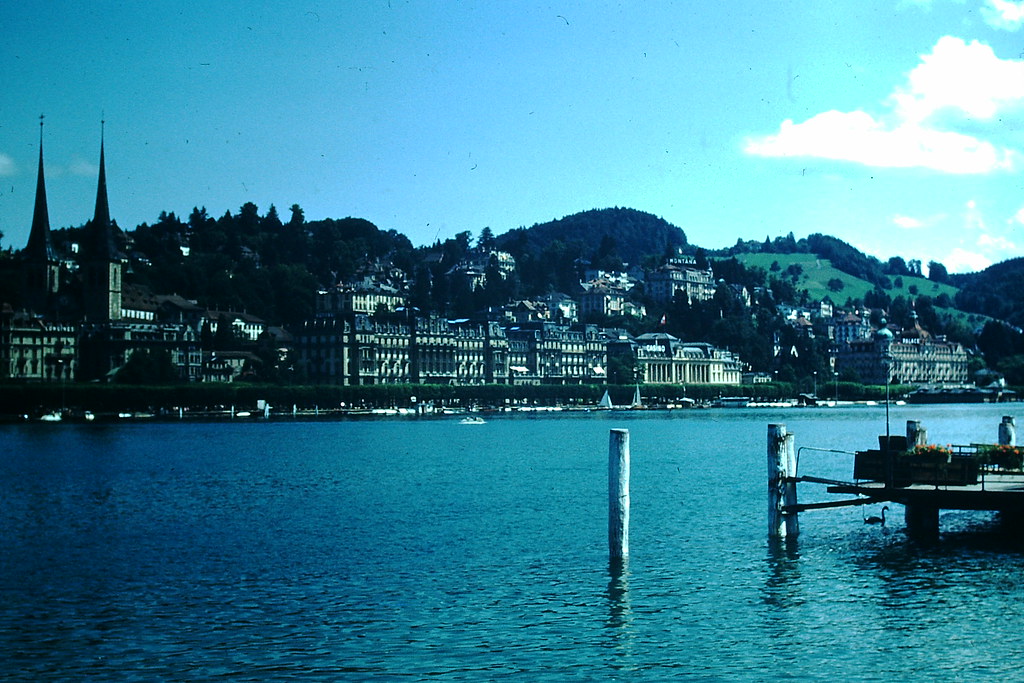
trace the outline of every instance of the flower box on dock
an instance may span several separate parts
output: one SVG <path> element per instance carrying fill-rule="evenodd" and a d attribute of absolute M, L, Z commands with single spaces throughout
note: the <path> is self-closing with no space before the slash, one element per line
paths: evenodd
<path fill-rule="evenodd" d="M 949 449 L 936 446 L 919 446 L 911 450 L 895 450 L 891 451 L 892 465 L 892 481 L 894 486 L 903 487 L 918 484 L 941 486 L 966 486 L 978 483 L 979 461 L 973 454 L 955 454 Z M 886 482 L 887 453 L 884 449 L 857 452 L 855 456 L 854 469 L 854 479 Z"/>

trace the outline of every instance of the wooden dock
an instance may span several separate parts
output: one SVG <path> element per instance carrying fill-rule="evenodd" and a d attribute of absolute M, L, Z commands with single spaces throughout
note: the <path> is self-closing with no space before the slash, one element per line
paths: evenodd
<path fill-rule="evenodd" d="M 1024 512 L 1024 473 L 985 473 L 977 484 L 954 486 L 937 486 L 929 484 L 911 484 L 905 487 L 887 487 L 884 482 L 868 482 L 841 484 L 828 486 L 827 491 L 831 493 L 863 496 L 870 502 L 893 502 L 907 506 L 927 505 L 942 509 L 973 510 L 993 510 L 1019 514 Z"/>
<path fill-rule="evenodd" d="M 798 514 L 807 510 L 880 503 L 894 503 L 904 506 L 907 531 L 913 537 L 927 539 L 938 535 L 940 510 L 996 510 L 1013 519 L 1024 520 L 1024 469 L 1016 442 L 1015 420 L 1005 416 L 998 432 L 999 444 L 944 447 L 927 445 L 925 431 L 917 421 L 907 421 L 907 436 L 879 436 L 879 449 L 855 452 L 854 481 L 846 482 L 801 475 L 797 472 L 798 460 L 791 434 L 787 434 L 785 425 L 768 425 L 769 533 L 772 537 L 796 536 L 799 532 Z M 805 503 L 797 501 L 796 484 L 803 483 L 825 484 L 828 493 L 850 495 L 857 498 Z M 1014 459 L 1007 463 L 1004 455 Z"/>

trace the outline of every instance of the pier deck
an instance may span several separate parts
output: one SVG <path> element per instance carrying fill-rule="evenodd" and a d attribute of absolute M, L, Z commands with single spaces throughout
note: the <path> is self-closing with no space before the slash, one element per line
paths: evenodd
<path fill-rule="evenodd" d="M 952 486 L 936 486 L 932 484 L 913 484 L 902 487 L 888 487 L 882 482 L 872 481 L 832 485 L 827 488 L 828 493 L 849 494 L 861 496 L 880 502 L 893 502 L 910 506 L 920 505 L 942 509 L 985 510 L 1024 513 L 1024 473 L 1011 473 L 1007 474 L 986 472 L 976 484 Z"/>

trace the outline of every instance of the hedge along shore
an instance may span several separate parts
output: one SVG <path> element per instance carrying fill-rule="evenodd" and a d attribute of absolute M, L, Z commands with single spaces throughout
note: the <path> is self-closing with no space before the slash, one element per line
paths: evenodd
<path fill-rule="evenodd" d="M 255 410 L 259 401 L 267 402 L 275 415 L 290 414 L 294 405 L 298 411 L 320 410 L 325 411 L 392 408 L 412 408 L 429 404 L 437 408 L 496 408 L 519 405 L 592 407 L 597 404 L 606 389 L 615 405 L 630 405 L 636 385 L 512 385 L 502 384 L 463 386 L 431 384 L 388 384 L 353 386 L 323 385 L 268 385 L 237 382 L 159 385 L 20 383 L 0 383 L 0 416 L 17 419 L 24 415 L 34 416 L 53 411 L 106 413 L 145 412 L 178 417 L 179 411 L 197 413 L 224 410 Z M 644 405 L 653 408 L 670 406 L 687 399 L 702 403 L 724 396 L 745 396 L 757 401 L 781 401 L 798 394 L 793 384 L 776 383 L 746 386 L 642 384 L 640 390 Z M 841 400 L 884 400 L 884 388 L 850 383 L 839 383 L 836 393 Z M 910 387 L 893 387 L 891 396 L 899 396 Z"/>

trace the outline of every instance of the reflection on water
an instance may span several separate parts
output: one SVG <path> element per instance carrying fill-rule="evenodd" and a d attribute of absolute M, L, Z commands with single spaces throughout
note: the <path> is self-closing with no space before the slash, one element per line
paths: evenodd
<path fill-rule="evenodd" d="M 629 562 L 628 558 L 610 558 L 608 568 L 608 582 L 606 592 L 608 607 L 608 617 L 605 624 L 610 636 L 610 641 L 617 661 L 612 661 L 612 666 L 617 669 L 632 670 L 637 665 L 632 661 L 633 647 L 633 635 L 631 627 L 633 620 L 629 581 Z"/>
<path fill-rule="evenodd" d="M 783 609 L 800 605 L 805 598 L 800 594 L 801 586 L 799 580 L 800 576 L 799 565 L 800 560 L 799 537 L 788 536 L 784 538 L 769 538 L 766 561 L 767 569 L 763 600 L 768 607 Z"/>

